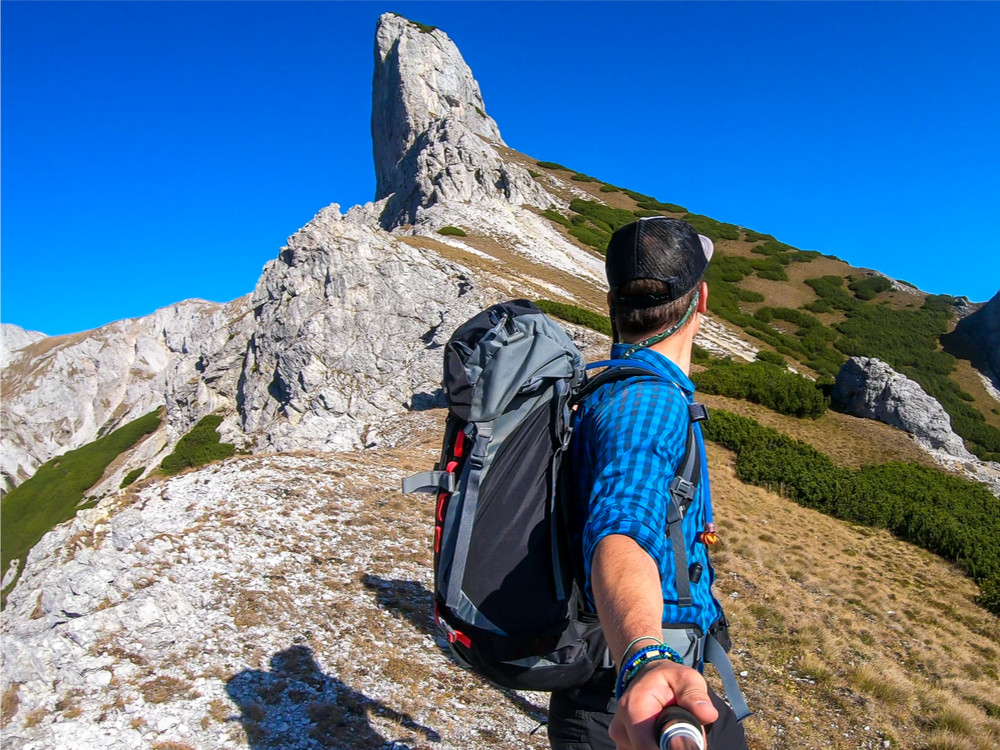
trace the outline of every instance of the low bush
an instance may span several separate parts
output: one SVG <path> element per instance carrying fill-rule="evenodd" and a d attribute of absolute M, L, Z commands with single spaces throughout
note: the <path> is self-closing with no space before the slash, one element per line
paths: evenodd
<path fill-rule="evenodd" d="M 780 365 L 765 361 L 746 363 L 729 360 L 722 360 L 712 364 L 709 368 L 694 375 L 692 379 L 700 390 L 709 393 L 747 400 L 760 404 L 780 413 L 798 417 L 818 418 L 826 411 L 827 405 L 824 395 L 811 380 L 787 370 L 782 360 Z"/>
<path fill-rule="evenodd" d="M 179 440 L 173 452 L 164 458 L 160 468 L 168 475 L 177 473 L 187 468 L 192 468 L 234 456 L 235 446 L 229 443 L 221 443 L 217 430 L 223 419 L 220 415 L 209 415 L 204 417 L 185 435 Z"/>
<path fill-rule="evenodd" d="M 685 207 L 675 204 L 651 200 L 637 201 L 638 207 L 642 209 L 661 211 L 686 214 L 687 210 Z"/>
<path fill-rule="evenodd" d="M 847 287 L 852 291 L 859 300 L 869 300 L 874 299 L 879 293 L 890 290 L 892 287 L 890 280 L 882 276 L 870 276 L 859 279 L 852 280 Z"/>
<path fill-rule="evenodd" d="M 800 504 L 852 522 L 885 528 L 900 538 L 920 546 L 960 565 L 981 587 L 980 603 L 1000 615 L 1000 591 L 996 585 L 1000 575 L 1000 546 L 994 541 L 1000 537 L 1000 502 L 982 485 L 926 467 L 894 462 L 881 465 L 869 465 L 856 470 L 836 466 L 829 457 L 809 445 L 761 425 L 757 421 L 721 410 L 713 410 L 711 419 L 703 423 L 704 435 L 736 453 L 736 475 L 743 481 L 776 490 Z"/>
<path fill-rule="evenodd" d="M 581 182 L 598 182 L 597 179 L 585 174 L 581 173 L 576 173 L 571 176 L 571 180 Z"/>
<path fill-rule="evenodd" d="M 565 320 L 571 323 L 578 324 L 607 335 L 612 335 L 611 321 L 607 316 L 567 303 L 561 303 L 549 300 L 540 299 L 534 301 L 535 305 L 546 314 Z"/>
<path fill-rule="evenodd" d="M 553 209 L 547 209 L 542 212 L 542 215 L 550 220 L 567 227 L 571 226 L 570 220 L 565 216 L 559 212 Z"/>
<path fill-rule="evenodd" d="M 598 231 L 585 226 L 573 226 L 569 231 L 570 234 L 578 239 L 585 244 L 592 247 L 602 254 L 606 254 L 607 246 L 610 240 L 610 234 Z"/>
<path fill-rule="evenodd" d="M 631 190 L 623 189 L 623 193 L 638 203 L 647 202 L 655 202 L 656 199 L 644 194 Z"/>
<path fill-rule="evenodd" d="M 541 174 L 530 169 L 527 170 L 530 176 L 534 179 L 538 179 L 541 175 Z"/>
<path fill-rule="evenodd" d="M 780 354 L 774 351 L 768 350 L 759 350 L 756 355 L 757 360 L 781 366 L 783 368 L 787 367 L 784 357 Z"/>
<path fill-rule="evenodd" d="M 546 161 L 537 161 L 536 165 L 543 168 L 552 170 L 571 171 L 566 167 L 560 164 L 554 162 Z"/>
<path fill-rule="evenodd" d="M 145 471 L 145 467 L 139 467 L 132 470 L 125 476 L 120 484 L 120 488 L 124 488 L 135 482 L 142 474 Z"/>
<path fill-rule="evenodd" d="M 720 222 L 703 215 L 688 213 L 682 218 L 686 221 L 699 233 L 704 235 L 714 240 L 738 240 L 741 238 L 739 228 L 732 224 Z"/>
<path fill-rule="evenodd" d="M 116 458 L 158 428 L 161 422 L 160 410 L 156 410 L 135 420 L 88 444 L 52 459 L 39 467 L 35 474 L 4 496 L 0 505 L 0 570 L 7 571 L 11 560 L 19 559 L 23 562 L 29 551 L 45 534 L 58 524 L 73 518 L 86 491 L 99 481 L 108 465 Z"/>
<path fill-rule="evenodd" d="M 609 193 L 617 192 L 621 192 L 621 188 L 604 182 L 600 188 L 600 192 Z"/>
<path fill-rule="evenodd" d="M 437 232 L 442 235 L 464 237 L 468 235 L 463 229 L 452 226 L 445 226 L 438 229 Z"/>
<path fill-rule="evenodd" d="M 570 204 L 570 209 L 591 221 L 599 224 L 613 231 L 635 221 L 635 216 L 631 211 L 613 208 L 599 202 L 579 199 L 573 199 Z"/>
<path fill-rule="evenodd" d="M 713 361 L 709 351 L 697 344 L 693 344 L 692 347 L 691 362 L 700 365 L 707 365 Z"/>

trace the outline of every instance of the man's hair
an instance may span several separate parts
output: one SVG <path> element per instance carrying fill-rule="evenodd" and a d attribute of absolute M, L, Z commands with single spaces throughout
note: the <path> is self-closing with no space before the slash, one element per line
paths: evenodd
<path fill-rule="evenodd" d="M 654 307 L 636 310 L 621 308 L 616 306 L 612 313 L 619 335 L 631 339 L 640 340 L 660 332 L 677 323 L 681 320 L 701 286 L 700 280 L 691 290 L 673 301 Z M 652 294 L 668 291 L 667 285 L 660 281 L 649 279 L 638 279 L 626 283 L 619 289 L 619 294 L 625 296 Z"/>

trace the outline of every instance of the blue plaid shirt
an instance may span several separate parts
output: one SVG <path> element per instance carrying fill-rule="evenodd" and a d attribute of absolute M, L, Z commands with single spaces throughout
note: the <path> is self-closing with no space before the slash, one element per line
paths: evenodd
<path fill-rule="evenodd" d="M 598 541 L 611 534 L 622 534 L 634 539 L 656 562 L 659 569 L 664 605 L 663 624 L 697 624 L 705 633 L 723 612 L 710 590 L 715 577 L 704 545 L 694 539 L 711 519 L 710 489 L 700 426 L 695 425 L 696 437 L 702 448 L 702 471 L 697 494 L 682 522 L 687 549 L 688 564 L 700 563 L 704 569 L 700 582 L 690 584 L 693 605 L 678 608 L 673 557 L 666 526 L 669 486 L 683 458 L 689 421 L 687 406 L 693 397 L 694 385 L 678 366 L 660 353 L 644 348 L 632 353 L 631 359 L 653 367 L 665 378 L 634 378 L 603 385 L 576 410 L 572 455 L 575 495 L 581 505 L 579 517 L 587 518 L 582 531 L 583 562 L 587 581 L 587 595 L 592 606 L 591 560 Z M 611 358 L 620 359 L 628 345 L 614 344 Z"/>

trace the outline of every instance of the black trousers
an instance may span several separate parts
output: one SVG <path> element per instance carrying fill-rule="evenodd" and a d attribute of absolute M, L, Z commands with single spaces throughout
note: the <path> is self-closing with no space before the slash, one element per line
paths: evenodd
<path fill-rule="evenodd" d="M 611 693 L 603 692 L 603 699 L 591 694 L 582 694 L 553 693 L 550 701 L 548 731 L 550 746 L 555 750 L 615 750 L 615 744 L 607 733 L 614 714 L 606 710 L 607 698 Z M 719 720 L 706 728 L 709 750 L 748 750 L 744 731 L 731 708 L 710 689 L 709 696 L 719 713 Z M 600 702 L 604 704 L 605 710 L 599 707 Z"/>

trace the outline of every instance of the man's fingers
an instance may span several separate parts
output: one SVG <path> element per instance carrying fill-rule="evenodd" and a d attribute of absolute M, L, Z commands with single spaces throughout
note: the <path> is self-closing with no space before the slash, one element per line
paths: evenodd
<path fill-rule="evenodd" d="M 703 725 L 711 724 L 717 720 L 719 716 L 718 712 L 712 703 L 705 689 L 703 679 L 700 684 L 693 684 L 684 686 L 676 692 L 677 704 L 691 712 Z"/>

